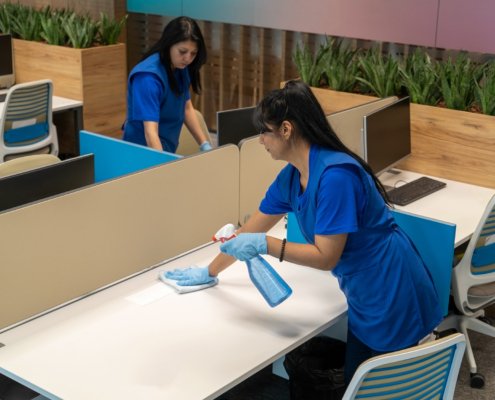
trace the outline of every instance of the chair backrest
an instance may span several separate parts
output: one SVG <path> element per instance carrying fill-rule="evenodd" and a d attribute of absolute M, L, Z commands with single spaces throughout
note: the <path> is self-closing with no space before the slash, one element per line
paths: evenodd
<path fill-rule="evenodd" d="M 485 295 L 482 290 L 480 291 L 475 288 L 478 286 L 495 282 L 495 195 L 489 202 L 484 212 L 476 229 L 471 238 L 463 257 L 458 265 L 454 268 L 452 278 L 452 287 L 455 301 L 458 308 L 467 315 L 471 314 L 491 303 L 495 301 L 495 295 Z"/>
<path fill-rule="evenodd" d="M 454 252 L 456 225 L 455 225 L 396 210 L 397 211 L 391 211 L 398 226 L 407 234 L 414 244 L 427 268 L 432 278 L 433 282 L 440 304 L 444 316 L 448 315 L 448 307 L 451 284 L 452 266 L 452 259 Z"/>
<path fill-rule="evenodd" d="M 60 162 L 59 158 L 53 155 L 49 154 L 43 154 L 41 155 L 34 155 L 23 157 L 17 158 L 13 160 L 5 162 L 0 164 L 0 177 L 4 177 L 43 166 L 52 164 Z"/>
<path fill-rule="evenodd" d="M 177 154 L 185 156 L 201 152 L 198 144 L 184 123 L 181 130 L 179 140 L 179 145 L 176 151 L 176 155 Z M 201 127 L 205 136 L 207 140 L 211 143 L 211 139 L 206 124 L 202 115 L 198 110 L 195 110 Z"/>
<path fill-rule="evenodd" d="M 363 399 L 377 400 L 392 399 L 412 399 L 451 400 L 453 397 L 458 374 L 466 344 L 464 334 L 455 334 L 448 337 L 404 350 L 387 354 L 370 359 L 361 365 L 356 372 L 342 400 Z"/>
<path fill-rule="evenodd" d="M 13 155 L 24 153 L 45 153 L 58 154 L 58 142 L 55 128 L 52 121 L 52 101 L 53 85 L 49 79 L 16 85 L 10 88 L 7 94 L 4 107 L 0 119 L 0 162 L 7 160 Z M 47 146 L 46 152 L 39 150 Z"/>

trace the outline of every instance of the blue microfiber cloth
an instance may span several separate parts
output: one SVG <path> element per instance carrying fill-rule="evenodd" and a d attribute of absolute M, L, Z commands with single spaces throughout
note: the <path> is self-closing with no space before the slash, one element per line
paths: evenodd
<path fill-rule="evenodd" d="M 171 287 L 175 290 L 180 294 L 183 294 L 192 292 L 205 289 L 214 286 L 219 283 L 218 277 L 215 277 L 215 279 L 205 284 L 189 286 L 181 286 L 177 284 L 178 281 L 166 278 L 167 271 L 159 271 L 159 279 L 163 282 Z"/>

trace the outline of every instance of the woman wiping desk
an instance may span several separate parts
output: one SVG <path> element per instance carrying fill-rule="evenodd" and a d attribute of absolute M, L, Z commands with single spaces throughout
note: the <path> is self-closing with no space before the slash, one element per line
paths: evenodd
<path fill-rule="evenodd" d="M 170 272 L 166 276 L 181 281 L 185 285 L 206 283 L 238 259 L 242 261 L 264 253 L 294 263 L 332 272 L 347 298 L 349 319 L 345 377 L 348 384 L 359 365 L 373 356 L 413 346 L 429 335 L 442 319 L 439 303 L 430 276 L 410 240 L 397 225 L 388 209 L 385 191 L 367 164 L 343 145 L 331 128 L 318 102 L 308 86 L 300 81 L 289 81 L 283 89 L 273 91 L 256 107 L 253 120 L 260 132 L 260 142 L 275 160 L 286 160 L 289 164 L 270 187 L 258 210 L 238 232 L 238 236 L 220 246 L 222 253 L 208 267 Z M 287 243 L 265 234 L 288 212 L 294 212 L 308 244 Z"/>
<path fill-rule="evenodd" d="M 200 69 L 206 61 L 206 49 L 201 31 L 195 21 L 187 17 L 180 17 L 171 21 L 164 29 L 161 39 L 146 53 L 142 60 L 131 72 L 129 77 L 127 98 L 128 110 L 124 130 L 123 140 L 165 151 L 175 153 L 179 143 L 179 137 L 181 129 L 184 123 L 200 146 L 201 151 L 212 149 L 202 130 L 192 104 L 189 89 L 190 84 L 197 94 L 201 94 Z"/>

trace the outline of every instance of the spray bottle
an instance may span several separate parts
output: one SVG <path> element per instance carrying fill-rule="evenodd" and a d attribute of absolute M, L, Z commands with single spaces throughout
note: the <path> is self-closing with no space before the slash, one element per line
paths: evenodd
<path fill-rule="evenodd" d="M 292 293 L 292 289 L 287 284 L 266 260 L 259 255 L 246 261 L 249 275 L 252 281 L 262 295 L 271 307 L 274 307 L 286 300 Z M 227 224 L 212 237 L 213 241 L 219 241 L 223 243 L 226 241 L 236 237 L 234 224 Z"/>

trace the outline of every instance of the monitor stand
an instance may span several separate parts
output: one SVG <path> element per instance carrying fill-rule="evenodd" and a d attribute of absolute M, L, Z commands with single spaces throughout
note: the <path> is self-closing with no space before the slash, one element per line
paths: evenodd
<path fill-rule="evenodd" d="M 399 175 L 401 172 L 401 171 L 393 169 L 390 169 L 385 172 L 387 173 L 395 175 Z M 387 185 L 382 184 L 382 185 L 387 193 L 388 192 L 394 189 L 396 187 Z"/>

